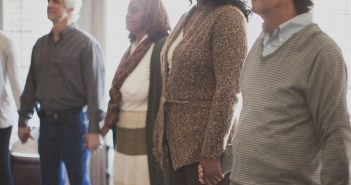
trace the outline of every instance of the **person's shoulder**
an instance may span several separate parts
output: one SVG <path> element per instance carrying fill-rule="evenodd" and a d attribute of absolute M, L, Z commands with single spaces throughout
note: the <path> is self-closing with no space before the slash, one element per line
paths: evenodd
<path fill-rule="evenodd" d="M 330 48 L 339 48 L 339 47 L 333 38 L 321 29 L 317 24 L 314 23 L 306 27 L 305 32 L 303 33 L 308 39 L 311 44 L 318 46 L 321 48 L 329 47 Z"/>
<path fill-rule="evenodd" d="M 93 35 L 86 31 L 80 28 L 76 27 L 72 29 L 72 32 L 74 36 L 75 37 L 80 41 L 78 42 L 87 43 L 96 43 L 96 44 L 98 43 L 96 38 Z"/>
<path fill-rule="evenodd" d="M 213 15 L 217 21 L 218 20 L 228 21 L 232 20 L 235 22 L 245 22 L 245 17 L 241 11 L 240 9 L 235 6 L 231 4 L 226 4 L 228 5 L 223 5 L 215 8 L 213 11 Z"/>
<path fill-rule="evenodd" d="M 230 15 L 228 16 L 238 15 L 243 16 L 243 15 L 240 9 L 235 6 L 231 4 L 226 4 L 228 5 L 223 5 L 216 8 L 214 10 L 215 13 L 221 15 Z"/>
<path fill-rule="evenodd" d="M 77 28 L 73 28 L 72 31 L 75 35 L 81 37 L 83 39 L 85 39 L 89 40 L 94 37 L 88 32 L 80 28 L 76 27 Z"/>
<path fill-rule="evenodd" d="M 0 32 L 0 47 L 2 51 L 8 51 L 12 48 L 14 47 L 14 43 L 12 39 L 6 34 L 4 32 Z"/>
<path fill-rule="evenodd" d="M 7 45 L 12 44 L 12 40 L 8 35 L 3 32 L 0 32 L 0 35 L 1 45 L 4 45 L 9 46 Z"/>

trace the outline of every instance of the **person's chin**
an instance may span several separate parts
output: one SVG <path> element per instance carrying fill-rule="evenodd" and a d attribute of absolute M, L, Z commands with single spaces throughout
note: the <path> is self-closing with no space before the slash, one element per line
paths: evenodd
<path fill-rule="evenodd" d="M 132 26 L 128 25 L 127 24 L 126 28 L 129 32 L 133 32 L 133 30 L 134 30 Z"/>
<path fill-rule="evenodd" d="M 52 13 L 48 13 L 47 18 L 52 21 L 56 18 L 55 17 Z"/>

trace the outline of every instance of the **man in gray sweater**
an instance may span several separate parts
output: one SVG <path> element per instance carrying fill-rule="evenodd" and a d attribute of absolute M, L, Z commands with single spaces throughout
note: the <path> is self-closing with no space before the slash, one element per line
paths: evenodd
<path fill-rule="evenodd" d="M 274 185 L 345 185 L 350 184 L 350 150 L 351 144 L 350 137 L 351 133 L 350 122 L 346 101 L 347 87 L 347 69 L 340 49 L 335 42 L 318 27 L 312 20 L 310 10 L 313 4 L 311 0 L 252 0 L 252 10 L 264 19 L 263 31 L 252 47 L 242 70 L 240 82 L 243 99 L 243 106 L 232 144 L 232 149 L 228 148 L 223 157 L 223 166 L 231 164 L 231 185 L 261 185 L 265 184 Z M 203 176 L 202 169 L 199 168 L 201 182 Z M 228 163 L 228 156 L 232 159 Z"/>

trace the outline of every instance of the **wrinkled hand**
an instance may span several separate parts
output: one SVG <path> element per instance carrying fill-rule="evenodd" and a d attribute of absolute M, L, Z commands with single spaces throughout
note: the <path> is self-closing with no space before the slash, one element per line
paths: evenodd
<path fill-rule="evenodd" d="M 91 151 L 96 151 L 102 148 L 103 140 L 101 135 L 99 134 L 94 133 L 90 133 L 86 135 L 84 139 L 85 142 L 85 146 Z"/>
<path fill-rule="evenodd" d="M 202 159 L 200 162 L 200 164 L 203 169 L 203 180 L 206 185 L 215 185 L 221 181 L 224 178 L 221 172 L 221 167 L 220 160 L 212 159 Z"/>
<path fill-rule="evenodd" d="M 108 127 L 104 125 L 100 130 L 100 133 L 103 137 L 108 133 L 109 129 Z"/>
<path fill-rule="evenodd" d="M 20 139 L 22 143 L 26 143 L 29 138 L 33 139 L 33 137 L 31 135 L 31 131 L 29 127 L 19 127 L 18 129 L 18 133 L 19 139 Z"/>

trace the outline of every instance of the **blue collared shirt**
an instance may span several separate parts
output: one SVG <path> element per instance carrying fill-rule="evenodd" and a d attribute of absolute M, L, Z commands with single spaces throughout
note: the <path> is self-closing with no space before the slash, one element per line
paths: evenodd
<path fill-rule="evenodd" d="M 262 56 L 266 56 L 272 53 L 296 33 L 300 31 L 308 25 L 312 23 L 313 23 L 313 13 L 309 12 L 297 16 L 282 24 L 274 31 L 272 35 L 267 34 L 269 33 L 264 33 L 263 43 L 263 47 Z"/>

